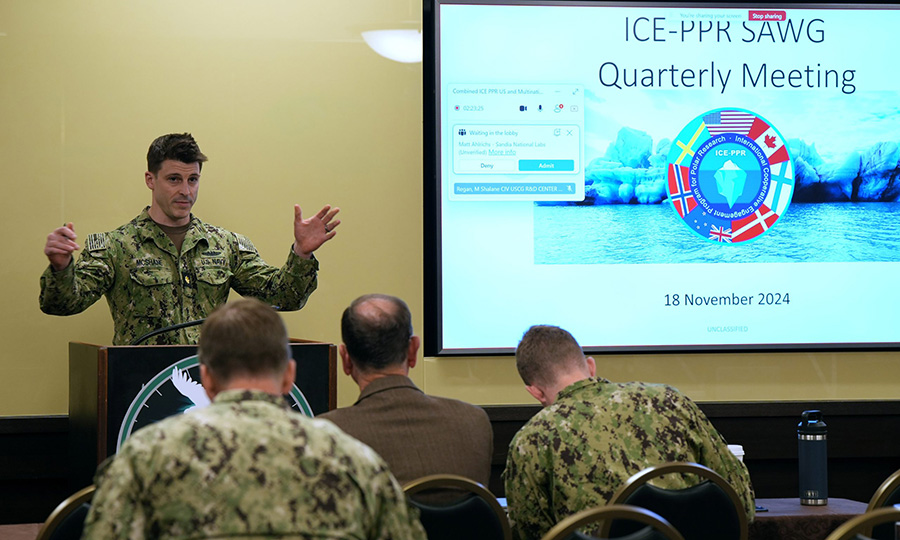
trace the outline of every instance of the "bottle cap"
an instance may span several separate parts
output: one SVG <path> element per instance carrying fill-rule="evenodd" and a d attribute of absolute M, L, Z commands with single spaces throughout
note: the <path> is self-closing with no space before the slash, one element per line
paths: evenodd
<path fill-rule="evenodd" d="M 806 410 L 801 415 L 801 421 L 798 425 L 798 433 L 809 434 L 824 434 L 827 430 L 827 425 L 822 419 L 822 413 L 818 410 Z"/>

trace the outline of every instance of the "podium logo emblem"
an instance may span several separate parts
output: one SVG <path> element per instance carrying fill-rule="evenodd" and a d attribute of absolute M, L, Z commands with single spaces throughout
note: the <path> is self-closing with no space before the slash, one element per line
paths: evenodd
<path fill-rule="evenodd" d="M 199 361 L 197 355 L 192 355 L 176 362 L 163 369 L 145 384 L 129 405 L 116 440 L 116 454 L 125 441 L 136 430 L 168 417 L 208 405 L 209 400 L 199 381 Z M 315 416 L 306 398 L 297 386 L 295 384 L 286 398 L 291 407 L 310 417 Z"/>

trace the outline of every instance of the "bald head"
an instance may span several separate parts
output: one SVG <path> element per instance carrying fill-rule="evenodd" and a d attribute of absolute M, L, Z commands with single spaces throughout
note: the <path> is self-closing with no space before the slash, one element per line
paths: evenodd
<path fill-rule="evenodd" d="M 348 354 L 358 368 L 369 371 L 375 371 L 401 364 L 406 361 L 413 332 L 409 307 L 400 299 L 392 296 L 380 294 L 371 294 L 356 298 L 344 312 L 342 318 L 342 340 Z"/>

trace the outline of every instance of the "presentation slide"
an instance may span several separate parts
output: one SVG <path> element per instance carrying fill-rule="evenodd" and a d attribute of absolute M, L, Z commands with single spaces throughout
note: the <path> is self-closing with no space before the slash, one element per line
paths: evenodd
<path fill-rule="evenodd" d="M 900 202 L 900 73 L 891 47 L 900 24 L 900 11 L 887 5 L 756 8 L 721 5 L 511 5 L 439 3 L 435 8 L 435 74 L 436 111 L 439 250 L 437 299 L 441 354 L 511 351 L 531 324 L 552 324 L 568 329 L 587 350 L 672 350 L 891 347 L 900 342 Z"/>

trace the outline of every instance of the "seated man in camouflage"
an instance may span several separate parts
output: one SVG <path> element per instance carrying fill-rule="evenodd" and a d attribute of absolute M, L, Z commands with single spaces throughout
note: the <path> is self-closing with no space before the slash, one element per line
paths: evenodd
<path fill-rule="evenodd" d="M 97 489 L 85 524 L 84 539 L 260 538 L 403 539 L 426 539 L 416 516 L 408 510 L 404 494 L 383 460 L 373 450 L 340 431 L 330 422 L 308 418 L 288 408 L 284 396 L 293 384 L 296 365 L 289 357 L 287 332 L 277 312 L 256 299 L 243 299 L 221 306 L 205 321 L 198 344 L 202 385 L 213 402 L 208 406 L 157 422 L 134 433 L 115 456 L 105 462 L 96 479 Z"/>
<path fill-rule="evenodd" d="M 269 266 L 246 237 L 203 222 L 190 212 L 198 197 L 201 168 L 207 160 L 191 134 L 166 134 L 156 139 L 149 148 L 144 181 L 152 193 L 151 204 L 135 219 L 111 232 L 88 235 L 79 260 L 73 263 L 73 252 L 79 249 L 73 223 L 68 223 L 49 234 L 43 251 L 51 263 L 41 276 L 40 308 L 47 314 L 70 315 L 83 312 L 105 294 L 114 322 L 113 345 L 127 345 L 155 330 L 204 318 L 227 299 L 231 288 L 242 295 L 255 297 L 286 310 L 301 309 L 317 285 L 317 262 L 312 253 L 335 235 L 337 208 L 325 207 L 310 219 L 303 219 L 299 205 L 294 205 L 293 246 L 282 268 Z M 157 335 L 152 342 L 158 344 L 196 343 L 200 330 L 193 326 Z"/>
<path fill-rule="evenodd" d="M 538 539 L 560 520 L 581 510 L 606 504 L 617 489 L 632 475 L 648 467 L 674 461 L 696 462 L 708 467 L 724 477 L 742 498 L 749 520 L 754 517 L 754 498 L 747 468 L 729 450 L 723 438 L 694 403 L 671 386 L 638 382 L 616 383 L 595 376 L 596 365 L 593 358 L 586 357 L 571 333 L 554 326 L 534 326 L 525 333 L 516 351 L 516 365 L 529 393 L 545 406 L 515 436 L 510 444 L 504 478 L 509 514 L 515 539 Z M 686 487 L 681 478 L 667 479 L 660 486 L 672 489 Z"/>

